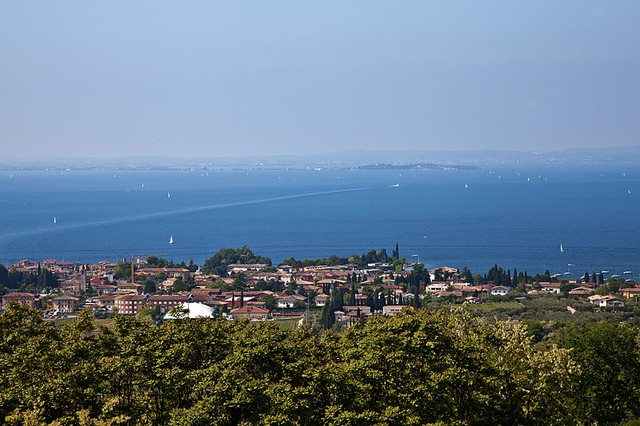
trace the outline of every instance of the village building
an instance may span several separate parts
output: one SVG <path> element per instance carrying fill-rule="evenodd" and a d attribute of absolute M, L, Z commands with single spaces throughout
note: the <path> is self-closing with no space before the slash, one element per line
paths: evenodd
<path fill-rule="evenodd" d="M 490 294 L 494 296 L 505 296 L 512 290 L 508 287 L 502 286 L 495 286 L 490 290 Z"/>
<path fill-rule="evenodd" d="M 561 285 L 560 283 L 542 282 L 539 283 L 541 290 L 548 293 L 552 293 L 559 294 Z"/>
<path fill-rule="evenodd" d="M 400 312 L 405 308 L 408 306 L 404 305 L 384 305 L 382 311 L 383 315 L 386 315 L 391 316 L 396 315 Z"/>
<path fill-rule="evenodd" d="M 80 304 L 80 300 L 77 298 L 65 295 L 48 300 L 47 303 L 47 310 L 56 314 L 65 313 L 70 313 L 74 312 L 79 308 Z"/>
<path fill-rule="evenodd" d="M 147 296 L 146 307 L 154 309 L 158 309 L 162 313 L 168 312 L 170 310 L 176 307 L 192 301 L 193 298 L 191 294 L 173 294 L 171 295 L 151 295 Z"/>
<path fill-rule="evenodd" d="M 248 318 L 252 320 L 266 320 L 269 314 L 269 310 L 264 308 L 254 306 L 246 305 L 245 306 L 233 309 L 231 311 L 227 316 L 228 319 Z"/>
<path fill-rule="evenodd" d="M 635 297 L 640 296 L 640 287 L 633 287 L 629 288 L 623 288 L 619 289 L 618 293 L 619 293 L 624 297 L 628 299 Z"/>
<path fill-rule="evenodd" d="M 133 316 L 137 315 L 144 307 L 147 299 L 144 295 L 129 293 L 131 294 L 126 294 L 115 297 L 114 304 L 116 310 L 119 315 Z"/>
<path fill-rule="evenodd" d="M 13 292 L 7 294 L 2 297 L 2 306 L 6 309 L 9 303 L 16 303 L 21 305 L 30 307 L 35 308 L 38 306 L 35 296 L 33 294 L 24 292 Z"/>

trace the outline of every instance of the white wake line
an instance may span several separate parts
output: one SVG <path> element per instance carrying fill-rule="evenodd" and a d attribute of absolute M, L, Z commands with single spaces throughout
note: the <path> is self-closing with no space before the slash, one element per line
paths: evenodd
<path fill-rule="evenodd" d="M 8 239 L 36 235 L 50 233 L 58 233 L 62 232 L 107 225 L 118 224 L 176 216 L 204 211 L 243 206 L 295 199 L 350 192 L 363 191 L 387 188 L 379 186 L 377 187 L 365 187 L 316 192 L 266 198 L 262 199 L 243 201 L 204 206 L 188 208 L 170 211 L 153 213 L 122 218 L 104 220 L 77 224 L 61 225 L 53 225 L 50 227 L 12 233 L 0 236 L 0 239 Z"/>

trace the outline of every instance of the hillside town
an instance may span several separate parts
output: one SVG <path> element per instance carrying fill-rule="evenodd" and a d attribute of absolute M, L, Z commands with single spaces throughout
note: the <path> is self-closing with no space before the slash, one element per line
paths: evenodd
<path fill-rule="evenodd" d="M 259 321 L 281 318 L 297 318 L 308 322 L 309 311 L 330 310 L 329 327 L 335 323 L 348 326 L 374 315 L 395 315 L 407 306 L 419 307 L 432 300 L 455 304 L 479 304 L 492 301 L 561 294 L 567 298 L 588 301 L 595 308 L 623 309 L 626 301 L 638 297 L 640 290 L 630 279 L 613 289 L 609 287 L 604 292 L 604 281 L 588 274 L 582 279 L 557 280 L 553 277 L 548 281 L 528 277 L 518 280 L 515 270 L 513 280 L 500 269 L 500 275 L 474 279 L 468 271 L 444 266 L 427 270 L 419 263 L 409 263 L 404 259 L 397 259 L 393 262 L 372 262 L 365 265 L 352 263 L 336 265 L 271 265 L 267 263 L 230 263 L 218 274 L 204 271 L 195 265 L 159 266 L 158 259 L 137 259 L 115 263 L 104 261 L 94 264 L 88 264 L 51 260 L 39 262 L 23 260 L 5 270 L 28 277 L 40 276 L 45 269 L 53 278 L 53 285 L 33 291 L 5 287 L 0 310 L 13 302 L 39 309 L 49 318 L 71 316 L 82 310 L 89 310 L 97 317 L 151 315 L 157 322 L 178 317 L 223 317 L 230 320 L 241 318 Z M 129 267 L 124 278 L 122 269 Z"/>

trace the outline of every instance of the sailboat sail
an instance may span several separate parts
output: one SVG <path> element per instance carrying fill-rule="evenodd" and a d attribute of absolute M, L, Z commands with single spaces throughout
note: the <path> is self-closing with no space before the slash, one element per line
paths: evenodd
<path fill-rule="evenodd" d="M 560 246 L 560 251 L 563 252 L 564 252 L 564 249 L 562 243 Z"/>
<path fill-rule="evenodd" d="M 171 235 L 169 240 L 169 244 L 173 244 L 174 242 L 172 235 Z"/>

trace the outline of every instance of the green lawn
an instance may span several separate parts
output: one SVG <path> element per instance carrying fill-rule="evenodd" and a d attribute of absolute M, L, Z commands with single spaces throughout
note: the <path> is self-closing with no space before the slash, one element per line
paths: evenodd
<path fill-rule="evenodd" d="M 299 316 L 295 318 L 282 318 L 274 319 L 273 321 L 277 323 L 285 330 L 292 330 L 296 328 L 298 323 L 300 320 Z"/>

